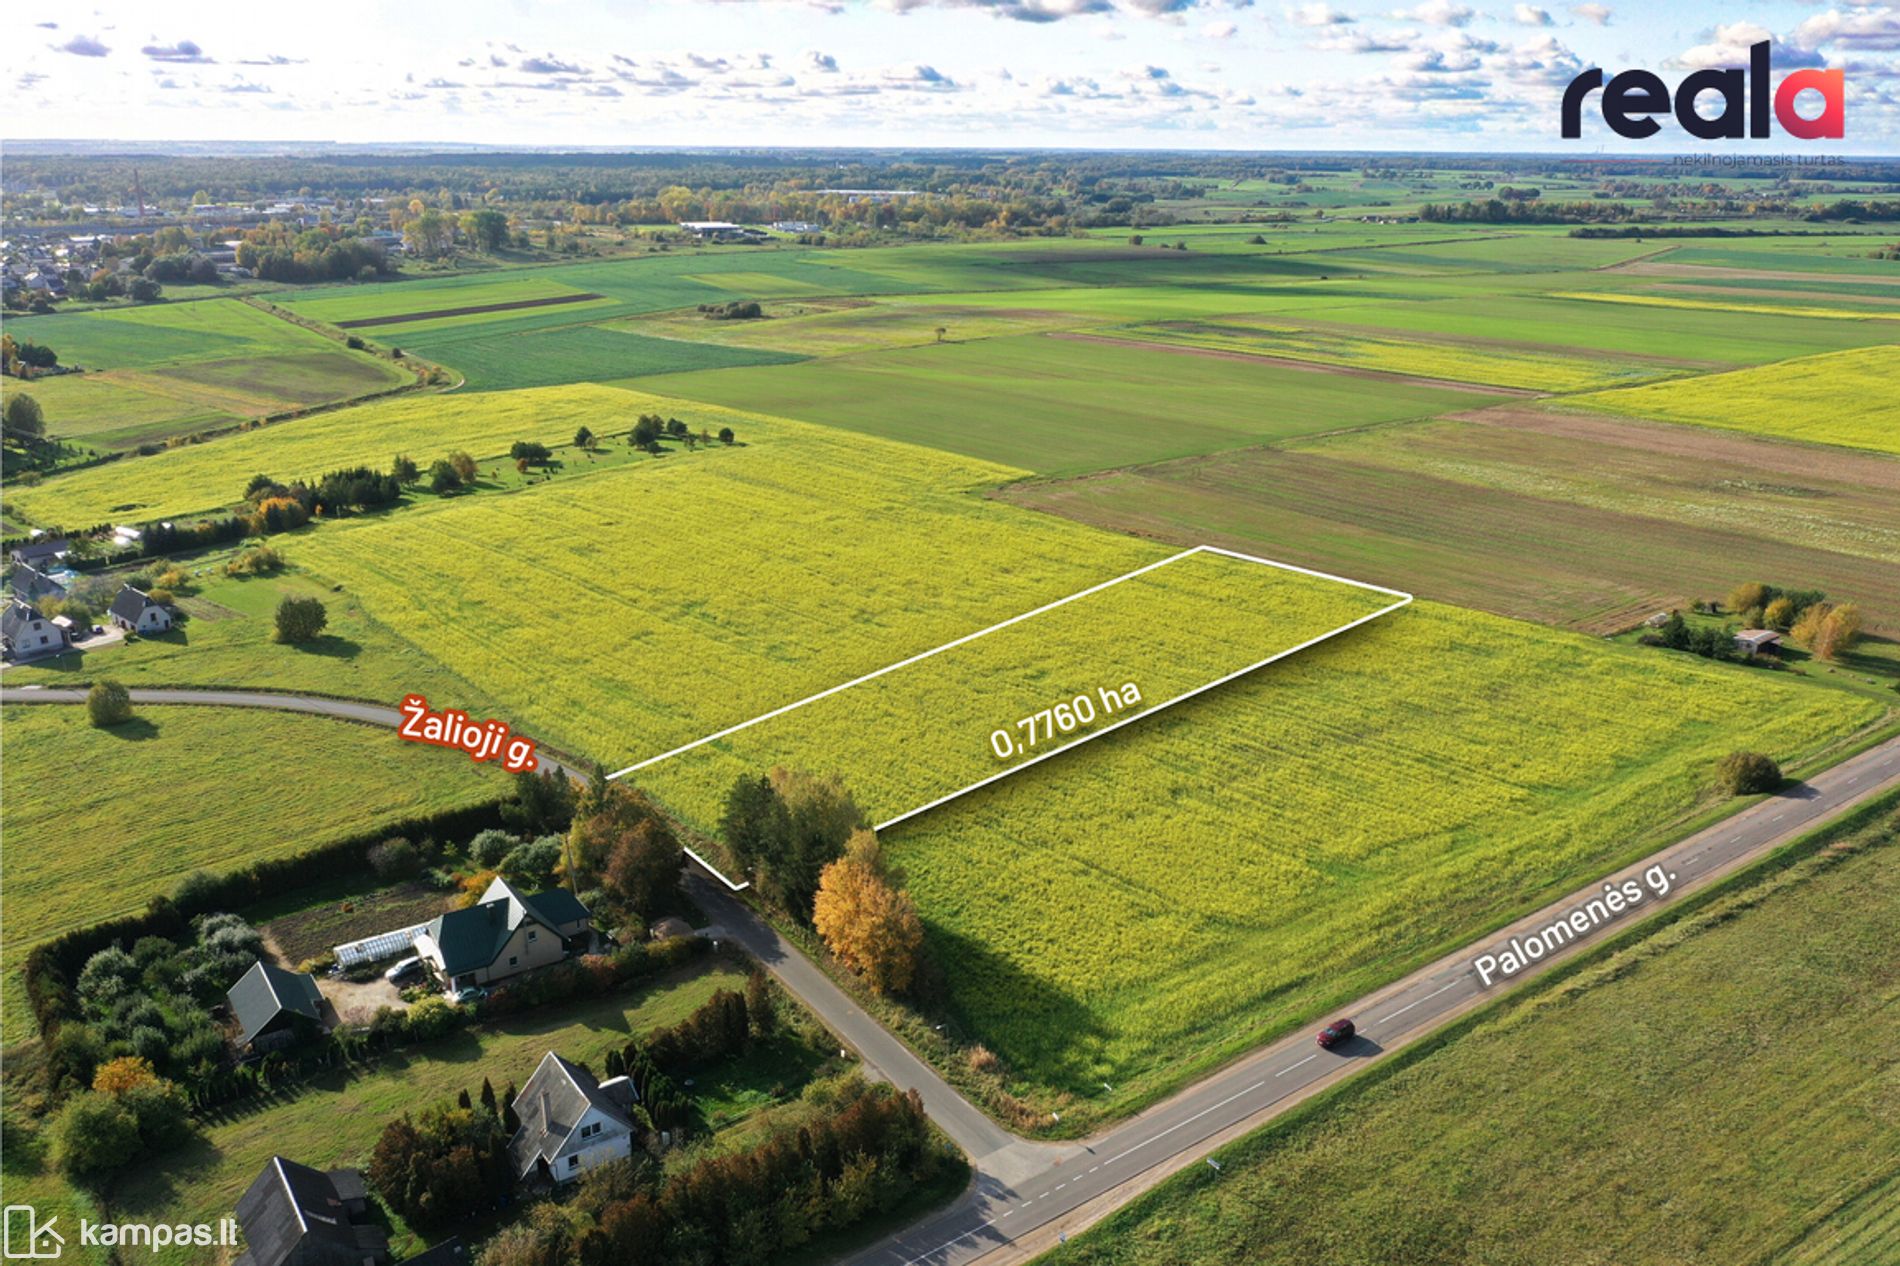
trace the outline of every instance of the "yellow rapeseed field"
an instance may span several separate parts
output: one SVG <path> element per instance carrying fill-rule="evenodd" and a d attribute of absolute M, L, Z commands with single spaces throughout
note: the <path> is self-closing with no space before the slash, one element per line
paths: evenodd
<path fill-rule="evenodd" d="M 395 453 L 406 453 L 424 466 L 458 448 L 480 459 L 503 455 L 515 439 L 567 444 L 582 424 L 599 434 L 626 434 L 642 412 L 658 411 L 716 432 L 724 425 L 744 426 L 732 413 L 709 405 L 688 409 L 681 401 L 591 384 L 482 394 L 418 394 L 295 419 L 142 457 L 133 456 L 50 479 L 35 487 L 12 486 L 8 502 L 37 523 L 82 527 L 109 521 L 139 521 L 215 510 L 241 500 L 249 478 L 262 472 L 285 482 L 360 463 L 386 470 Z"/>
<path fill-rule="evenodd" d="M 1605 411 L 1900 454 L 1900 344 L 1825 353 L 1747 369 L 1576 397 L 1574 403 Z"/>

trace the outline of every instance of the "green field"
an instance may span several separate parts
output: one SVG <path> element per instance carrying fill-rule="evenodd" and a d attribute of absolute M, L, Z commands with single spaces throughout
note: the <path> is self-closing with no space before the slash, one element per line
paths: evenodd
<path fill-rule="evenodd" d="M 513 708 L 512 722 L 573 750 L 619 765 L 677 746 L 1163 558 L 1174 551 L 1023 513 L 971 495 L 1024 472 L 785 419 L 754 419 L 739 424 L 746 445 L 601 471 L 504 496 L 438 501 L 398 515 L 329 524 L 294 543 L 296 564 L 357 598 L 369 616 Z M 956 581 L 945 585 L 944 560 L 954 550 Z M 986 743 L 988 724 L 971 741 Z"/>
<path fill-rule="evenodd" d="M 885 840 L 919 904 L 961 1028 L 1000 1055 L 1013 1075 L 1010 1091 L 1075 1128 L 1134 1109 L 1215 1064 L 1443 953 L 1476 933 L 1648 850 L 1711 795 L 1715 759 L 1739 746 L 1761 748 L 1792 766 L 1892 709 L 1871 700 L 1446 607 L 1419 604 L 900 826 Z M 1035 918 L 1024 918 L 1021 894 L 1034 892 Z"/>
<path fill-rule="evenodd" d="M 794 757 L 800 767 L 840 772 L 871 822 L 883 821 L 935 801 L 1071 742 L 1390 607 L 1397 596 L 1212 553 L 1197 553 L 1176 560 L 823 699 L 651 768 L 638 777 L 697 828 L 715 832 L 726 795 L 736 780 Z M 1009 756 L 998 756 L 993 731 L 1001 728 Z M 1136 687 L 1118 703 L 1102 693 Z M 892 743 L 902 743 L 904 760 L 890 760 Z M 1060 704 L 1060 716 L 1036 716 Z"/>
<path fill-rule="evenodd" d="M 500 778 L 457 755 L 402 743 L 390 732 L 323 718 L 239 709 L 162 706 L 139 707 L 135 721 L 108 730 L 91 727 L 82 706 L 14 705 L 4 709 L 8 788 L 0 821 L 9 842 L 0 868 L 8 898 L 3 1030 L 9 1043 L 31 1032 L 16 972 L 30 947 L 51 935 L 139 909 L 194 870 L 229 871 L 259 858 L 291 854 L 374 828 L 378 823 L 471 803 L 502 793 Z"/>
<path fill-rule="evenodd" d="M 1781 437 L 1900 454 L 1900 344 L 1795 359 L 1758 368 L 1579 397 L 1575 403 L 1612 412 Z"/>
<path fill-rule="evenodd" d="M 627 435 L 639 414 L 655 409 L 716 430 L 730 421 L 740 431 L 747 423 L 714 408 L 691 408 L 680 401 L 595 385 L 579 385 L 499 394 L 422 394 L 284 422 L 207 442 L 73 472 L 32 487 L 10 489 L 8 503 L 40 524 L 88 525 L 109 521 L 136 521 L 215 510 L 240 502 L 250 477 L 263 472 L 285 483 L 361 463 L 386 471 L 394 454 L 407 453 L 423 467 L 459 448 L 483 460 L 501 458 L 515 439 L 566 444 L 584 424 L 600 435 Z"/>
<path fill-rule="evenodd" d="M 1724 897 L 1551 984 L 1532 987 L 1478 1024 L 1385 1074 L 1365 1074 L 1315 1106 L 1219 1152 L 1220 1172 L 1197 1165 L 1042 1259 L 1049 1266 L 1268 1266 L 1325 1261 L 1381 1266 L 1482 1261 L 1547 1266 L 1584 1261 L 1659 1266 L 1695 1261 L 1750 1266 L 1851 1266 L 1900 1260 L 1900 1110 L 1887 1051 L 1900 1036 L 1900 940 L 1900 815 L 1889 809 L 1829 852 Z"/>
<path fill-rule="evenodd" d="M 778 413 L 1047 473 L 1077 472 L 1222 449 L 1475 406 L 1495 398 L 1458 389 L 1369 381 L 1284 366 L 1120 344 L 1027 335 L 815 361 L 797 366 L 670 375 L 634 384 L 652 390 L 741 409 Z"/>
<path fill-rule="evenodd" d="M 1868 698 L 1441 607 L 1415 607 L 975 794 L 897 831 L 892 842 L 921 906 L 961 1024 L 1009 1062 L 1019 1094 L 1081 1121 L 1130 1109 L 1230 1053 L 1644 847 L 1706 801 L 1714 759 L 1738 745 L 1759 746 L 1795 763 L 1888 711 Z M 943 455 L 786 422 L 754 423 L 762 441 L 709 462 L 669 462 L 587 476 L 512 496 L 325 528 L 298 556 L 455 673 L 486 683 L 517 724 L 618 765 L 669 749 L 1157 559 L 1155 547 L 1016 512 L 965 494 L 1015 473 Z M 830 767 L 849 743 L 796 736 L 746 760 Z M 944 741 L 981 752 L 988 731 L 1017 718 L 963 702 Z M 657 524 L 692 548 L 663 553 L 630 578 L 622 568 Z M 1105 1079 L 1118 1087 L 1113 1100 L 1070 1101 Z M 955 552 L 957 584 L 945 587 L 937 560 Z M 1020 917 L 1024 891 L 1041 893 L 1036 920 Z M 649 784 L 667 799 L 670 773 L 659 766 Z M 783 564 L 760 572 L 748 561 L 769 554 Z"/>
<path fill-rule="evenodd" d="M 1779 576 L 1863 605 L 1870 627 L 1888 636 L 1900 629 L 1900 465 L 1872 453 L 1779 443 L 1735 433 L 1563 411 L 1506 406 L 1439 420 L 1365 430 L 1064 480 L 1024 482 L 1001 494 L 1017 504 L 1181 545 L 1215 543 L 1503 614 L 1606 634 L 1636 625 L 1653 613 L 1719 597 L 1750 576 Z"/>
<path fill-rule="evenodd" d="M 348 349 L 330 339 L 232 298 L 15 319 L 9 326 L 16 338 L 52 346 L 62 362 L 88 371 L 39 380 L 25 387 L 8 378 L 7 391 L 26 389 L 42 403 L 49 433 L 104 448 L 126 448 L 170 435 L 383 391 L 408 382 L 408 375 L 384 359 Z"/>

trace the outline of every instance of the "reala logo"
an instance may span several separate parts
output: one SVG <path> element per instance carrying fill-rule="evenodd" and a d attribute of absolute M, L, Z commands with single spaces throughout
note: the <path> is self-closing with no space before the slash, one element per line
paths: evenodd
<path fill-rule="evenodd" d="M 1770 43 L 1764 40 L 1751 46 L 1749 69 L 1703 69 L 1690 74 L 1677 86 L 1672 109 L 1682 129 L 1704 140 L 1770 137 Z M 1601 113 L 1612 130 L 1629 139 L 1645 139 L 1661 129 L 1654 117 L 1672 110 L 1670 91 L 1660 77 L 1646 70 L 1624 70 L 1605 83 L 1602 69 L 1590 69 L 1569 83 L 1562 102 L 1562 137 L 1575 140 L 1581 136 L 1581 114 L 1585 98 L 1601 87 Z M 1772 95 L 1773 113 L 1784 132 L 1801 139 L 1841 139 L 1844 135 L 1844 78 L 1842 70 L 1799 69 L 1784 77 Z M 1819 91 L 1824 105 L 1818 117 L 1804 119 L 1795 109 L 1796 96 L 1808 89 Z M 1696 111 L 1697 96 L 1712 90 L 1720 95 L 1724 106 L 1719 114 L 1706 118 Z"/>

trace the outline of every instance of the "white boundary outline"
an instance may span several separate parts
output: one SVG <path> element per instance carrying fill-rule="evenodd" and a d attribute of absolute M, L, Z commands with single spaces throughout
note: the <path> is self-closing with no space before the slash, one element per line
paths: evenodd
<path fill-rule="evenodd" d="M 1131 715 L 874 826 L 879 832 L 1081 745 L 1406 606 L 1415 599 L 1411 593 L 1214 546 L 1202 544 L 1003 621 L 634 764 L 606 776 L 615 780 L 980 638 L 1196 554 L 1210 553 L 1389 595 L 1399 600 L 1340 626 Z M 735 884 L 689 848 L 687 854 L 734 892 L 749 887 L 748 883 Z"/>

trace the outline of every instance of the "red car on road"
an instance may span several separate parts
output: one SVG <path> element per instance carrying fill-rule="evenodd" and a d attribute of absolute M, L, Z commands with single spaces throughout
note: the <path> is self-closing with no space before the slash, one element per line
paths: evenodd
<path fill-rule="evenodd" d="M 1327 1049 L 1331 1049 L 1351 1039 L 1357 1030 L 1353 1020 L 1348 1017 L 1332 1022 L 1317 1035 L 1318 1046 Z"/>

